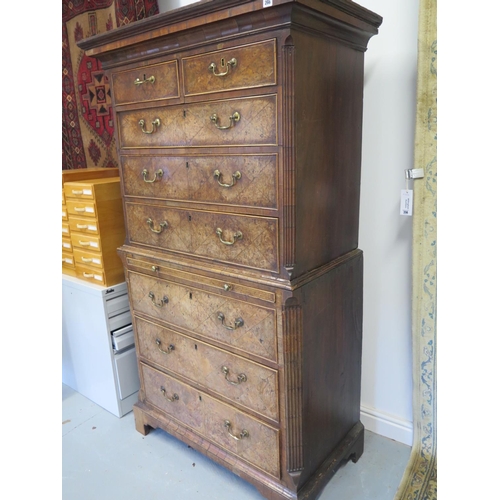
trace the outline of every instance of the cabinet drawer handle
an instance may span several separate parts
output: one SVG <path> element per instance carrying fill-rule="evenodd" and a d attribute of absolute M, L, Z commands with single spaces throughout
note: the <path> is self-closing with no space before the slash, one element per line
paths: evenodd
<path fill-rule="evenodd" d="M 149 292 L 148 296 L 156 307 L 162 307 L 166 304 L 167 304 L 169 300 L 167 296 L 165 296 L 158 302 L 155 301 L 155 296 L 153 292 Z"/>
<path fill-rule="evenodd" d="M 178 400 L 179 400 L 179 397 L 175 392 L 172 396 L 172 398 L 170 398 L 166 395 L 166 391 L 164 387 L 162 385 L 160 389 L 160 390 L 162 394 L 165 398 L 167 400 L 170 402 L 174 402 Z"/>
<path fill-rule="evenodd" d="M 176 347 L 172 344 L 169 345 L 166 351 L 161 348 L 161 340 L 157 338 L 155 342 L 158 347 L 158 349 L 161 353 L 166 354 L 170 354 L 175 348 Z"/>
<path fill-rule="evenodd" d="M 243 382 L 247 382 L 247 376 L 243 373 L 237 375 L 237 381 L 233 381 L 228 378 L 229 374 L 229 368 L 223 365 L 221 369 L 224 374 L 225 374 L 225 378 L 230 384 L 234 385 L 238 385 Z"/>
<path fill-rule="evenodd" d="M 235 185 L 237 181 L 237 180 L 241 179 L 241 173 L 238 171 L 232 174 L 232 182 L 231 184 L 223 183 L 222 180 L 222 175 L 220 171 L 219 170 L 215 170 L 213 174 L 214 176 L 217 180 L 218 184 L 222 187 L 229 188 Z"/>
<path fill-rule="evenodd" d="M 162 231 L 168 227 L 168 223 L 165 221 L 161 222 L 160 225 L 160 229 L 154 229 L 154 224 L 152 219 L 148 217 L 147 221 L 146 221 L 149 226 L 151 231 L 157 234 L 161 233 Z"/>
<path fill-rule="evenodd" d="M 94 278 L 95 276 L 94 274 L 90 274 L 83 272 L 83 276 L 86 278 Z"/>
<path fill-rule="evenodd" d="M 85 207 L 82 208 L 78 207 L 74 207 L 75 212 L 85 212 Z"/>
<path fill-rule="evenodd" d="M 240 440 L 244 438 L 248 438 L 249 436 L 249 432 L 245 429 L 244 429 L 240 432 L 239 436 L 235 435 L 231 432 L 231 424 L 229 420 L 225 420 L 224 425 L 224 426 L 227 430 L 230 436 L 234 439 L 239 441 Z"/>
<path fill-rule="evenodd" d="M 227 241 L 222 238 L 222 233 L 223 233 L 222 229 L 218 228 L 217 227 L 216 232 L 216 233 L 219 237 L 220 241 L 224 244 L 229 246 L 233 245 L 237 242 L 235 241 L 242 239 L 243 235 L 241 231 L 237 231 L 233 236 L 233 240 L 231 241 Z"/>
<path fill-rule="evenodd" d="M 90 246 L 90 242 L 84 241 L 79 240 L 79 244 L 82 246 Z"/>
<path fill-rule="evenodd" d="M 237 59 L 235 58 L 231 58 L 226 64 L 224 58 L 222 58 L 221 61 L 221 67 L 227 66 L 225 72 L 221 73 L 216 73 L 217 68 L 216 63 L 212 62 L 208 68 L 210 72 L 211 70 L 213 74 L 218 77 L 222 77 L 227 75 L 231 66 L 236 68 L 237 63 Z"/>
<path fill-rule="evenodd" d="M 225 315 L 221 312 L 218 312 L 217 315 L 218 320 L 220 320 L 222 324 L 226 329 L 231 330 L 235 330 L 240 327 L 244 325 L 244 321 L 241 317 L 236 319 L 235 322 L 234 327 L 227 325 L 224 323 L 225 319 Z"/>
<path fill-rule="evenodd" d="M 210 119 L 218 129 L 223 130 L 229 129 L 229 128 L 233 127 L 236 122 L 240 121 L 241 117 L 241 116 L 236 110 L 229 118 L 230 122 L 228 126 L 222 126 L 218 124 L 219 118 L 217 114 L 215 113 L 210 116 Z"/>
<path fill-rule="evenodd" d="M 147 78 L 146 77 L 144 74 L 143 79 L 144 80 L 140 80 L 140 78 L 137 78 L 134 82 L 135 85 L 138 86 L 144 83 L 149 83 L 153 84 L 155 81 L 155 76 L 153 75 Z"/>
<path fill-rule="evenodd" d="M 75 224 L 77 225 L 75 226 L 79 229 L 87 229 L 88 227 L 88 225 Z"/>
<path fill-rule="evenodd" d="M 77 195 L 83 195 L 83 191 L 81 190 L 72 190 L 72 194 Z"/>
<path fill-rule="evenodd" d="M 91 258 L 87 258 L 81 257 L 81 260 L 85 263 L 92 263 L 93 261 L 93 259 Z"/>
<path fill-rule="evenodd" d="M 147 180 L 148 173 L 147 169 L 142 170 L 142 174 L 144 182 L 149 183 L 153 183 L 158 179 L 156 178 L 160 179 L 163 175 L 163 170 L 161 169 L 155 172 L 154 177 L 152 180 Z"/>
<path fill-rule="evenodd" d="M 145 122 L 143 119 L 139 120 L 139 124 L 143 133 L 148 134 L 152 134 L 157 131 L 157 127 L 159 127 L 161 123 L 159 117 L 152 122 L 152 125 L 153 127 L 151 131 L 149 131 L 144 128 Z"/>

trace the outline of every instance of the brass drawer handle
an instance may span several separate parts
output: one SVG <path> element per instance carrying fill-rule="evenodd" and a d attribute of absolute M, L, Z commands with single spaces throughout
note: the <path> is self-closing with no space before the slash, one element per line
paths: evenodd
<path fill-rule="evenodd" d="M 222 187 L 229 188 L 235 185 L 237 181 L 237 180 L 241 179 L 241 173 L 238 171 L 232 174 L 232 183 L 230 184 L 225 183 L 221 182 L 222 180 L 222 175 L 220 171 L 219 170 L 215 170 L 213 175 L 217 180 L 218 184 Z"/>
<path fill-rule="evenodd" d="M 224 244 L 229 246 L 233 245 L 237 242 L 235 241 L 242 239 L 243 235 L 241 231 L 237 231 L 233 236 L 233 240 L 231 241 L 227 241 L 222 238 L 222 233 L 223 233 L 222 229 L 218 228 L 217 227 L 216 232 L 216 233 L 219 237 L 220 241 Z"/>
<path fill-rule="evenodd" d="M 164 387 L 162 385 L 160 389 L 160 390 L 163 395 L 167 401 L 168 400 L 170 402 L 174 402 L 178 400 L 179 400 L 179 397 L 175 392 L 172 396 L 172 398 L 170 398 L 166 395 L 166 391 Z"/>
<path fill-rule="evenodd" d="M 227 430 L 230 436 L 234 439 L 239 441 L 240 440 L 244 438 L 248 438 L 249 436 L 249 432 L 245 429 L 244 429 L 240 432 L 239 436 L 235 435 L 231 432 L 231 424 L 229 420 L 225 420 L 224 425 L 224 426 Z"/>
<path fill-rule="evenodd" d="M 154 224 L 152 219 L 150 218 L 149 217 L 146 221 L 149 226 L 151 231 L 157 234 L 161 233 L 162 231 L 168 227 L 168 223 L 165 221 L 161 222 L 160 225 L 160 229 L 154 229 Z"/>
<path fill-rule="evenodd" d="M 77 225 L 75 226 L 79 229 L 87 229 L 88 227 L 88 225 L 75 224 Z"/>
<path fill-rule="evenodd" d="M 144 80 L 140 80 L 140 78 L 137 78 L 134 82 L 135 85 L 138 86 L 144 83 L 152 83 L 152 85 L 155 81 L 155 76 L 153 75 L 147 78 L 146 77 L 144 74 L 143 79 Z"/>
<path fill-rule="evenodd" d="M 144 182 L 149 183 L 153 183 L 158 179 L 156 178 L 160 179 L 163 175 L 163 170 L 161 169 L 155 172 L 154 177 L 152 180 L 147 180 L 148 173 L 147 169 L 142 170 L 142 174 Z"/>
<path fill-rule="evenodd" d="M 226 76 L 228 73 L 230 68 L 232 67 L 236 67 L 237 63 L 237 59 L 235 58 L 231 58 L 226 64 L 224 58 L 222 58 L 221 61 L 221 67 L 227 66 L 225 72 L 221 73 L 216 73 L 216 69 L 217 69 L 216 63 L 213 62 L 209 65 L 208 70 L 212 72 L 215 76 L 220 77 Z"/>
<path fill-rule="evenodd" d="M 79 244 L 82 246 L 90 246 L 90 242 L 84 241 L 79 240 Z"/>
<path fill-rule="evenodd" d="M 157 338 L 155 342 L 158 347 L 158 349 L 161 353 L 166 354 L 170 354 L 175 348 L 176 347 L 172 344 L 169 345 L 166 351 L 161 348 L 161 340 Z"/>
<path fill-rule="evenodd" d="M 217 114 L 215 113 L 211 115 L 210 119 L 218 129 L 223 130 L 229 129 L 229 128 L 233 127 L 236 122 L 240 121 L 241 117 L 241 116 L 236 110 L 230 117 L 229 115 L 230 124 L 227 126 L 222 126 L 218 124 L 219 118 Z"/>
<path fill-rule="evenodd" d="M 153 127 L 151 131 L 148 131 L 144 128 L 145 122 L 143 119 L 139 120 L 139 124 L 143 133 L 148 134 L 152 134 L 157 131 L 157 127 L 159 127 L 161 123 L 159 117 L 152 122 L 152 125 Z"/>
<path fill-rule="evenodd" d="M 241 317 L 236 319 L 235 322 L 234 327 L 227 325 L 224 323 L 225 319 L 225 315 L 221 312 L 218 312 L 217 315 L 218 320 L 220 320 L 222 324 L 226 329 L 231 330 L 235 330 L 240 327 L 244 325 L 244 321 Z"/>
<path fill-rule="evenodd" d="M 238 385 L 243 382 L 247 382 L 247 376 L 243 373 L 239 374 L 237 377 L 237 381 L 233 381 L 228 378 L 229 374 L 229 368 L 225 366 L 222 366 L 221 371 L 225 374 L 225 378 L 230 384 L 234 385 Z"/>
<path fill-rule="evenodd" d="M 94 274 L 90 274 L 83 272 L 83 276 L 86 278 L 94 278 L 95 276 Z"/>
<path fill-rule="evenodd" d="M 91 258 L 87 258 L 81 257 L 81 260 L 85 263 L 92 263 L 93 261 L 93 259 Z"/>
<path fill-rule="evenodd" d="M 156 307 L 162 307 L 169 302 L 169 300 L 167 296 L 165 296 L 158 302 L 155 301 L 155 297 L 154 293 L 150 291 L 148 295 L 148 296 Z"/>
<path fill-rule="evenodd" d="M 224 284 L 223 287 L 225 291 L 230 291 L 232 288 L 232 286 L 228 284 Z"/>

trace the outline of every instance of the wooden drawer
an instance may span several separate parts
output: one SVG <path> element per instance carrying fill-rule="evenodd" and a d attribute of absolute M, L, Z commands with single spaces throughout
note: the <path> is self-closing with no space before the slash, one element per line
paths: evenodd
<path fill-rule="evenodd" d="M 276 47 L 275 40 L 267 40 L 267 41 L 250 44 L 207 53 L 181 59 L 184 79 L 184 92 L 185 96 L 238 89 L 251 88 L 276 84 Z"/>
<path fill-rule="evenodd" d="M 72 232 L 71 235 L 71 242 L 74 249 L 79 248 L 88 250 L 89 249 L 101 252 L 102 249 L 100 237 L 91 235 Z"/>
<path fill-rule="evenodd" d="M 63 236 L 62 239 L 62 247 L 63 251 L 70 253 L 72 253 L 73 249 L 73 247 L 72 242 L 70 237 L 67 237 Z"/>
<path fill-rule="evenodd" d="M 264 96 L 206 102 L 177 106 L 169 106 L 122 112 L 117 113 L 119 141 L 122 148 L 148 147 L 153 148 L 251 145 L 277 145 L 276 94 Z M 217 127 L 229 127 L 224 130 Z"/>
<path fill-rule="evenodd" d="M 91 200 L 76 200 L 68 199 L 67 204 L 67 211 L 70 217 L 75 215 L 78 216 L 86 216 L 95 217 L 97 213 L 96 208 L 96 204 Z"/>
<path fill-rule="evenodd" d="M 177 60 L 173 60 L 167 62 L 151 65 L 141 66 L 123 71 L 112 73 L 113 90 L 116 105 L 141 102 L 146 102 L 179 97 L 179 88 L 178 67 Z"/>
<path fill-rule="evenodd" d="M 120 177 L 112 177 L 110 178 L 98 179 L 86 181 L 68 182 L 64 184 L 66 203 L 69 204 L 70 200 L 89 201 L 103 201 L 119 199 L 121 195 L 120 190 Z"/>
<path fill-rule="evenodd" d="M 69 238 L 70 236 L 70 226 L 68 222 L 63 222 L 62 225 L 62 236 L 65 237 Z"/>
<path fill-rule="evenodd" d="M 64 268 L 75 269 L 75 266 L 74 257 L 72 253 L 63 250 L 62 255 L 62 267 Z"/>
<path fill-rule="evenodd" d="M 76 264 L 76 276 L 80 279 L 103 286 L 106 286 L 104 271 L 95 269 L 89 266 L 83 266 L 79 264 Z"/>
<path fill-rule="evenodd" d="M 86 234 L 97 235 L 100 233 L 99 226 L 99 221 L 92 217 L 84 218 L 86 217 L 80 217 L 72 216 L 70 219 L 68 224 L 70 232 L 77 232 L 82 234 Z"/>
<path fill-rule="evenodd" d="M 159 371 L 141 363 L 140 365 L 146 401 L 159 409 L 200 435 L 259 468 L 277 477 L 279 476 L 279 431 L 240 411 Z M 240 435 L 245 431 L 245 437 Z"/>
<path fill-rule="evenodd" d="M 257 306 L 247 302 L 204 291 L 197 288 L 129 271 L 128 275 L 131 307 L 134 311 L 179 327 L 203 337 L 217 341 L 223 346 L 237 349 L 241 354 L 251 353 L 268 360 L 276 361 L 276 323 L 275 310 Z"/>
<path fill-rule="evenodd" d="M 126 196 L 172 200 L 179 200 L 208 203 L 217 203 L 245 207 L 258 207 L 274 209 L 277 207 L 277 155 L 213 155 L 209 156 L 121 156 L 124 182 L 124 192 Z"/>
<path fill-rule="evenodd" d="M 62 185 L 64 190 L 64 183 L 78 181 L 114 177 L 119 177 L 119 169 L 116 167 L 103 168 L 101 167 L 97 167 L 93 168 L 87 168 L 71 170 L 62 170 Z"/>
<path fill-rule="evenodd" d="M 276 421 L 278 420 L 277 388 L 278 383 L 276 370 L 271 369 L 205 343 L 177 333 L 169 329 L 161 327 L 151 322 L 136 318 L 136 327 L 138 335 L 140 356 L 145 359 L 211 390 L 223 397 L 229 399 Z"/>
<path fill-rule="evenodd" d="M 278 219 L 265 217 L 254 217 L 205 211 L 171 209 L 158 206 L 126 203 L 126 215 L 130 242 L 153 247 L 159 250 L 167 250 L 207 258 L 221 262 L 227 262 L 263 270 L 278 271 Z"/>
<path fill-rule="evenodd" d="M 84 265 L 93 268 L 91 269 L 103 270 L 103 258 L 101 252 L 96 252 L 80 249 L 82 248 L 75 248 L 73 252 L 76 264 L 80 265 Z"/>
<path fill-rule="evenodd" d="M 64 203 L 62 206 L 62 219 L 63 221 L 67 221 L 68 219 L 68 214 L 67 207 Z"/>

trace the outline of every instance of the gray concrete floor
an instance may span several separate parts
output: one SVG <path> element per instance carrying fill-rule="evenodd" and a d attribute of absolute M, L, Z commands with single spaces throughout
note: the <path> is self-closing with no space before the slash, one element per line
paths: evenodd
<path fill-rule="evenodd" d="M 153 430 L 145 437 L 136 431 L 132 412 L 121 418 L 116 417 L 67 386 L 62 386 L 62 500 L 262 500 L 262 496 L 248 483 L 161 430 Z M 410 455 L 410 447 L 367 431 L 365 437 L 365 451 L 356 464 L 350 462 L 342 466 L 320 495 L 317 500 L 393 500 Z"/>

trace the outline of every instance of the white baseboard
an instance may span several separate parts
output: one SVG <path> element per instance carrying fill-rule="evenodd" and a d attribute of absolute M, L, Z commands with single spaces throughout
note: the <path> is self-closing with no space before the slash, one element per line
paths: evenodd
<path fill-rule="evenodd" d="M 402 443 L 407 445 L 412 446 L 413 442 L 413 426 L 412 422 L 408 421 L 366 406 L 361 405 L 361 421 L 367 430 Z"/>

